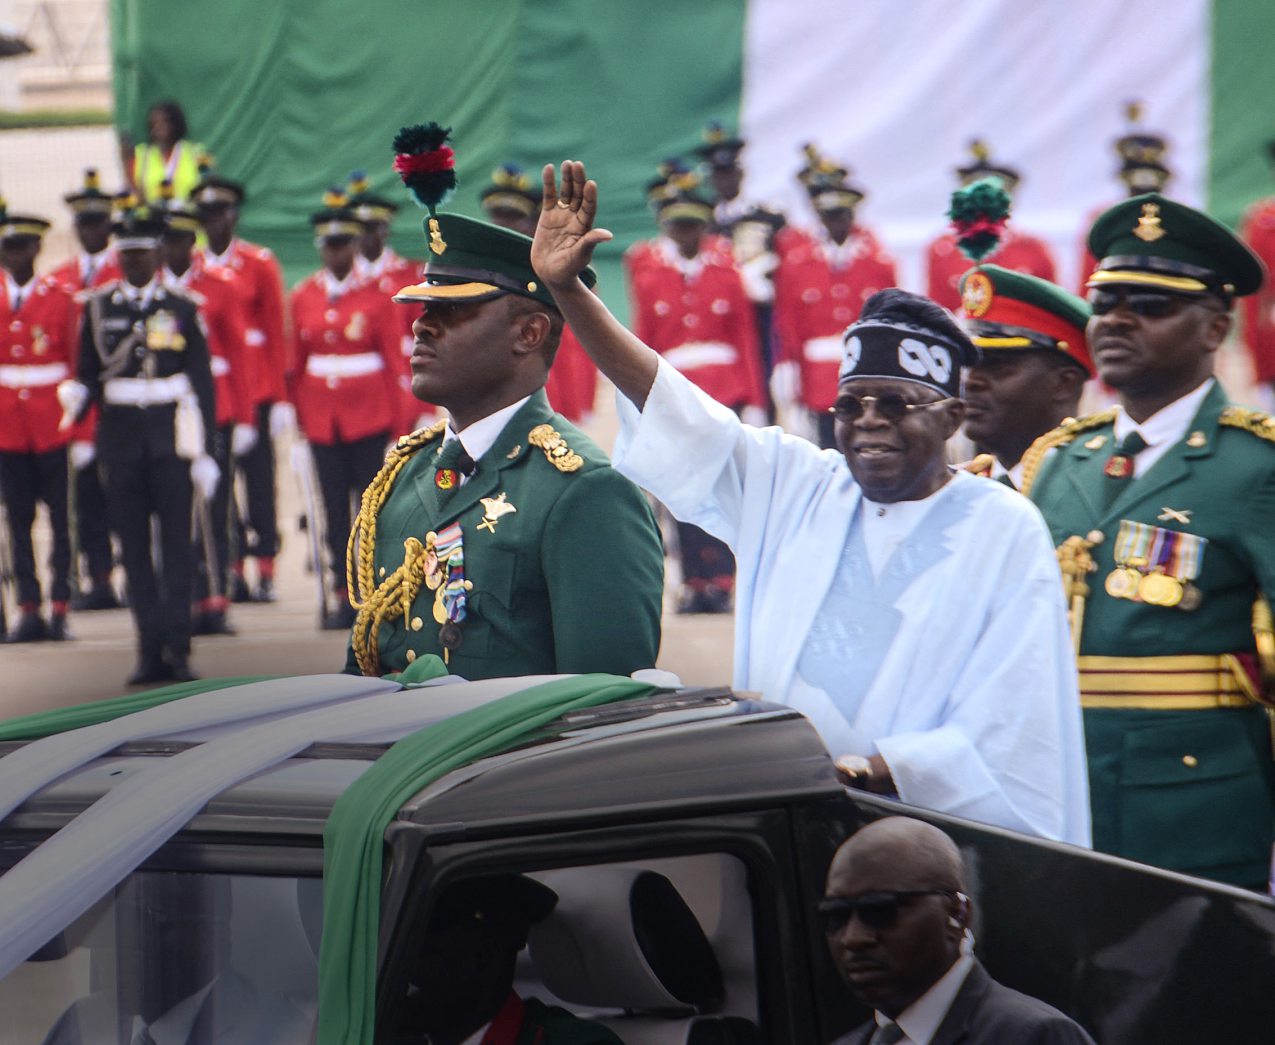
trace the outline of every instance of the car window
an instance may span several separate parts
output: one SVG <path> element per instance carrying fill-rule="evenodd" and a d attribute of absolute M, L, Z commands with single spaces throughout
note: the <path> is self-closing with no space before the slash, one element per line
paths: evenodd
<path fill-rule="evenodd" d="M 322 916 L 320 879 L 308 878 L 148 871 L 135 873 L 0 983 L 0 1005 L 11 1040 L 49 1045 L 75 1045 L 140 1040 L 143 1028 L 157 1041 L 228 1040 L 235 1026 L 252 1029 L 245 1041 L 286 1044 L 309 1042 L 317 1007 L 317 955 Z"/>

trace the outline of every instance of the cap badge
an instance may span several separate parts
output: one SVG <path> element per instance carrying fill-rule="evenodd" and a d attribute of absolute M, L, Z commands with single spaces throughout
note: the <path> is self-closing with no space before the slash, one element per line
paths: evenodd
<path fill-rule="evenodd" d="M 1146 243 L 1152 243 L 1160 239 L 1166 234 L 1161 225 L 1161 220 L 1159 216 L 1159 205 L 1150 202 L 1143 204 L 1142 211 L 1137 224 L 1132 233 Z"/>
<path fill-rule="evenodd" d="M 990 310 L 994 295 L 993 285 L 987 275 L 976 270 L 967 276 L 962 292 L 962 306 L 970 318 L 981 318 Z"/>
<path fill-rule="evenodd" d="M 437 218 L 431 217 L 428 222 L 429 228 L 429 246 L 431 251 L 435 254 L 440 255 L 445 252 L 447 245 L 442 236 Z"/>

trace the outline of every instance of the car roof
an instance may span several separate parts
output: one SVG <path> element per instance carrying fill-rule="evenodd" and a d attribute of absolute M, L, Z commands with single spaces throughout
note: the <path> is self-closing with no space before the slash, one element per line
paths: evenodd
<path fill-rule="evenodd" d="M 720 689 L 688 688 L 569 713 L 533 732 L 512 749 L 451 771 L 403 803 L 397 819 L 428 827 L 432 835 L 463 834 L 478 829 L 503 830 L 533 822 L 573 822 L 630 816 L 636 808 L 684 813 L 692 809 L 754 804 L 767 798 L 824 795 L 841 790 L 826 750 L 810 723 L 794 711 Z M 393 743 L 389 740 L 317 743 L 273 767 L 223 790 L 189 823 L 185 832 L 320 837 L 334 803 Z M 5 828 L 42 833 L 56 830 L 145 767 L 193 746 L 198 741 L 176 738 L 125 743 L 42 789 L 5 818 Z M 3 741 L 0 756 L 22 744 Z"/>

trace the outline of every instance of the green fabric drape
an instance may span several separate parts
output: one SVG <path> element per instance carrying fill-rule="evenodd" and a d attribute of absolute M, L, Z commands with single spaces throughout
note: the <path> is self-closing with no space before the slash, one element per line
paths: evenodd
<path fill-rule="evenodd" d="M 404 802 L 433 781 L 463 765 L 510 748 L 523 736 L 573 710 L 646 695 L 656 690 L 652 685 L 611 675 L 584 675 L 541 684 L 447 719 L 402 739 L 351 785 L 334 806 L 324 833 L 324 913 L 319 975 L 319 1045 L 353 1045 L 372 1042 L 375 1007 L 376 960 L 380 913 L 381 875 L 385 832 Z"/>

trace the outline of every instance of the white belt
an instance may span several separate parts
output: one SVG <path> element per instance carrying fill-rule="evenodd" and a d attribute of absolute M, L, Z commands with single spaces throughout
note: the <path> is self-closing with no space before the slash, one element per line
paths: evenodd
<path fill-rule="evenodd" d="M 105 402 L 109 404 L 143 407 L 177 402 L 183 396 L 192 392 L 188 377 L 184 372 L 164 378 L 133 378 L 119 377 L 110 379 L 105 383 L 103 391 Z"/>
<path fill-rule="evenodd" d="M 362 376 L 378 372 L 384 368 L 384 359 L 378 353 L 360 353 L 348 355 L 312 355 L 307 358 L 306 373 L 319 378 L 341 378 Z"/>
<path fill-rule="evenodd" d="M 839 363 L 843 357 L 843 342 L 841 334 L 812 338 L 806 341 L 803 346 L 803 357 L 810 362 L 834 362 Z"/>
<path fill-rule="evenodd" d="M 231 365 L 229 361 L 222 357 L 213 355 L 210 359 L 210 365 L 211 371 L 214 377 L 223 377 L 228 375 L 231 371 Z"/>
<path fill-rule="evenodd" d="M 69 368 L 65 362 L 35 365 L 0 365 L 0 387 L 20 389 L 20 388 L 41 387 L 55 385 L 70 375 Z"/>
<path fill-rule="evenodd" d="M 711 365 L 733 365 L 738 359 L 738 351 L 730 344 L 715 342 L 688 342 L 663 352 L 664 359 L 681 372 Z"/>
<path fill-rule="evenodd" d="M 251 328 L 246 331 L 245 340 L 246 345 L 253 347 L 258 347 L 263 346 L 266 342 L 266 337 L 261 329 Z"/>

